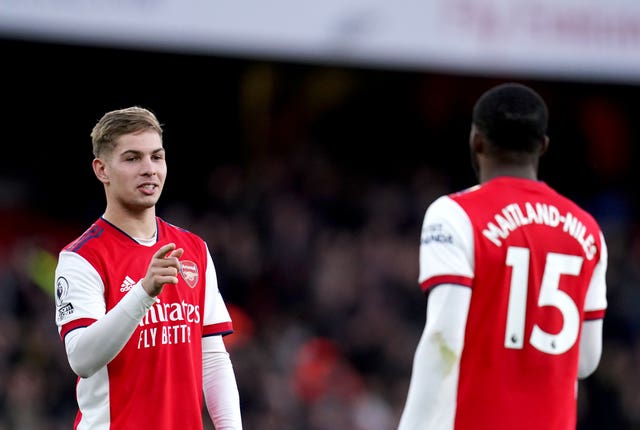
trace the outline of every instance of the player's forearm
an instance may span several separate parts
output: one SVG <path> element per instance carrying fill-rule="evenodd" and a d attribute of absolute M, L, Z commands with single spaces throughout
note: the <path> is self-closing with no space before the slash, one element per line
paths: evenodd
<path fill-rule="evenodd" d="M 449 421 L 453 424 L 454 409 L 456 394 L 460 355 L 460 351 L 439 334 L 425 330 L 416 350 L 413 367 L 411 381 L 404 410 L 399 425 L 398 430 L 419 430 L 438 427 L 441 423 Z"/>
<path fill-rule="evenodd" d="M 580 345 L 580 352 L 578 376 L 581 379 L 588 377 L 597 369 L 601 357 L 602 349 L 602 342 L 603 320 L 594 320 L 592 321 L 585 321 L 583 324 Z"/>
<path fill-rule="evenodd" d="M 430 427 L 430 423 L 436 422 L 434 417 L 437 413 L 438 399 L 443 395 L 442 390 L 444 375 L 440 368 L 440 363 L 433 360 L 439 353 L 432 339 L 429 339 L 428 334 L 424 333 L 418 345 L 415 355 L 411 381 L 404 409 L 399 423 L 398 430 L 416 430 Z"/>
<path fill-rule="evenodd" d="M 451 405 L 455 405 L 457 383 L 460 359 L 463 347 L 465 328 L 471 294 L 469 288 L 453 285 L 439 285 L 431 291 L 427 307 L 427 316 L 424 330 L 415 352 L 411 381 L 404 410 L 399 425 L 398 430 L 418 430 L 434 427 L 434 423 L 453 422 L 454 410 Z"/>
<path fill-rule="evenodd" d="M 203 349 L 203 383 L 205 399 L 208 411 L 215 426 L 216 430 L 241 430 L 242 426 L 238 388 L 232 364 L 228 353 L 225 348 L 220 335 L 205 339 L 205 345 Z"/>
<path fill-rule="evenodd" d="M 65 343 L 69 364 L 73 371 L 80 377 L 89 377 L 106 365 L 120 352 L 132 334 L 150 306 L 154 303 L 154 299 L 144 292 L 139 282 L 123 298 L 116 306 L 88 327 L 79 329 L 69 332 L 65 338 Z"/>

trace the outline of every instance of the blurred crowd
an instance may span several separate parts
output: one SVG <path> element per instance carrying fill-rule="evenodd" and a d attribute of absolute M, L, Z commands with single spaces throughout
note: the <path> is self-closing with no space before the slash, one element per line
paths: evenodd
<path fill-rule="evenodd" d="M 407 392 L 413 354 L 425 321 L 425 298 L 417 283 L 420 227 L 426 207 L 438 196 L 474 184 L 466 144 L 471 103 L 489 81 L 413 74 L 389 83 L 380 74 L 332 69 L 302 69 L 293 74 L 265 64 L 247 67 L 238 85 L 239 120 L 243 134 L 234 138 L 244 155 L 218 162 L 213 154 L 210 168 L 193 174 L 202 181 L 184 192 L 186 182 L 168 152 L 169 173 L 166 192 L 157 215 L 200 234 L 208 243 L 217 269 L 219 285 L 234 320 L 235 333 L 225 338 L 238 379 L 245 428 L 265 430 L 390 430 L 396 427 Z M 623 98 L 577 94 L 581 88 L 542 82 L 538 85 L 551 108 L 551 149 L 541 177 L 589 209 L 602 224 L 609 247 L 609 307 L 605 321 L 605 347 L 598 371 L 579 385 L 579 430 L 640 428 L 640 375 L 636 370 L 640 352 L 640 242 L 635 205 L 637 194 L 629 181 L 639 133 L 631 128 L 633 111 Z M 70 430 L 76 410 L 74 391 L 75 377 L 70 370 L 54 323 L 53 280 L 49 278 L 58 250 L 89 226 L 76 219 L 53 219 L 44 213 L 0 199 L 2 246 L 0 250 L 0 322 L 0 430 Z M 81 221 L 90 222 L 100 214 L 99 210 Z M 103 195 L 92 195 L 100 209 Z M 170 126 L 172 118 L 160 118 Z"/>

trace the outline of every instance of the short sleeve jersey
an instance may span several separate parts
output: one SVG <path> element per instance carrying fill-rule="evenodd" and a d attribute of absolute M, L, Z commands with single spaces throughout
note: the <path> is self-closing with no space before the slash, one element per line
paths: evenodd
<path fill-rule="evenodd" d="M 76 389 L 79 408 L 74 429 L 202 429 L 202 336 L 225 335 L 233 331 L 231 319 L 219 291 L 211 257 L 205 243 L 200 237 L 157 218 L 158 241 L 152 246 L 144 246 L 101 217 L 85 233 L 62 250 L 56 274 L 56 320 L 61 338 L 72 330 L 90 325 L 115 306 L 136 282 L 144 278 L 153 254 L 164 244 L 171 242 L 184 249 L 178 285 L 167 285 L 158 296 L 122 350 L 107 366 L 88 378 L 79 378 Z"/>
<path fill-rule="evenodd" d="M 607 254 L 605 241 L 597 223 L 589 214 L 542 182 L 516 178 L 500 177 L 465 191 L 442 197 L 432 204 L 425 215 L 420 248 L 420 283 L 425 293 L 441 284 L 457 284 L 472 290 L 457 383 L 454 428 L 460 430 L 487 428 L 494 430 L 520 429 L 570 430 L 576 427 L 576 389 L 581 328 L 584 320 L 603 318 L 607 304 L 605 278 Z"/>

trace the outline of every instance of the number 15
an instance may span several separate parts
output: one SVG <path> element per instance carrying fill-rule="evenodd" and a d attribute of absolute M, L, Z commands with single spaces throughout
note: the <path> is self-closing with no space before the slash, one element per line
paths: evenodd
<path fill-rule="evenodd" d="M 560 275 L 567 275 L 577 276 L 580 272 L 583 261 L 583 257 L 556 253 L 548 253 L 546 259 L 540 292 L 537 302 L 538 306 L 553 306 L 561 312 L 563 319 L 563 324 L 559 333 L 555 334 L 546 332 L 535 323 L 529 341 L 532 346 L 545 353 L 556 355 L 566 352 L 574 345 L 578 338 L 580 318 L 578 309 L 573 299 L 566 293 L 559 289 Z M 527 301 L 530 255 L 530 249 L 519 247 L 508 247 L 506 264 L 512 268 L 504 345 L 508 349 L 523 349 Z"/>

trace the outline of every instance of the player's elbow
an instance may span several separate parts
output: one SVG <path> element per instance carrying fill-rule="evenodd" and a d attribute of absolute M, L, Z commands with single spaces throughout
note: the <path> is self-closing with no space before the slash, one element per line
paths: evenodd
<path fill-rule="evenodd" d="M 88 378 L 94 374 L 92 372 L 82 369 L 78 369 L 71 366 L 72 371 L 79 377 L 84 379 L 87 378 Z"/>
<path fill-rule="evenodd" d="M 79 346 L 80 335 L 81 331 L 70 332 L 65 338 L 65 345 L 68 363 L 72 371 L 78 376 L 82 378 L 88 378 L 97 372 L 101 366 L 92 359 L 92 354 L 89 353 L 90 349 Z"/>
<path fill-rule="evenodd" d="M 599 364 L 600 358 L 599 353 L 597 356 L 587 357 L 581 356 L 578 368 L 578 378 L 582 379 L 586 378 L 595 372 Z"/>
<path fill-rule="evenodd" d="M 595 372 L 599 364 L 602 351 L 602 346 L 601 342 L 593 342 L 589 343 L 583 343 L 580 353 L 578 367 L 578 378 L 582 379 L 586 378 Z"/>
<path fill-rule="evenodd" d="M 594 373 L 599 364 L 602 352 L 602 320 L 595 320 L 591 321 L 586 321 L 583 325 L 582 336 L 580 342 L 580 348 L 578 370 L 578 377 L 582 379 L 587 377 Z"/>
<path fill-rule="evenodd" d="M 69 356 L 68 361 L 71 369 L 75 374 L 81 378 L 88 378 L 95 374 L 99 369 L 93 367 L 88 363 L 81 359 L 76 359 L 75 357 Z"/>

